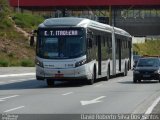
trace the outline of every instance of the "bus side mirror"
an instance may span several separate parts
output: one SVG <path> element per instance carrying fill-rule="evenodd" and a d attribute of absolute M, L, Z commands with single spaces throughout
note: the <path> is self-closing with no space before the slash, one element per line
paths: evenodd
<path fill-rule="evenodd" d="M 37 30 L 33 30 L 31 33 L 30 38 L 30 46 L 33 47 L 35 43 L 35 37 L 37 33 Z"/>
<path fill-rule="evenodd" d="M 37 34 L 38 30 L 34 30 L 33 33 L 36 34 Z"/>

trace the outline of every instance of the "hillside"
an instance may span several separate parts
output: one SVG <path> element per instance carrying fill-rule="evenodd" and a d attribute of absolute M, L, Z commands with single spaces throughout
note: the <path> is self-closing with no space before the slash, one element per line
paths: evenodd
<path fill-rule="evenodd" d="M 0 66 L 34 66 L 34 60 L 35 52 L 35 48 L 29 46 L 29 37 L 27 33 L 30 33 L 30 31 L 36 28 L 38 24 L 44 20 L 43 18 L 37 15 L 33 15 L 30 13 L 15 13 L 10 11 L 12 11 L 8 4 L 7 0 L 0 0 L 1 9 L 0 12 Z"/>
<path fill-rule="evenodd" d="M 38 24 L 42 22 L 44 19 L 44 18 L 38 15 L 32 14 L 28 12 L 23 13 L 19 13 L 13 12 L 13 11 L 9 6 L 7 0 L 0 0 L 0 67 L 3 66 L 34 66 L 35 51 L 35 47 L 30 47 L 29 44 L 29 37 L 30 33 L 32 30 L 37 28 Z M 143 55 L 160 55 L 160 40 L 156 40 L 152 41 L 147 41 L 146 43 L 136 44 L 133 45 L 133 51 L 138 54 Z"/>
<path fill-rule="evenodd" d="M 133 51 L 138 54 L 141 55 L 159 55 L 160 57 L 160 40 L 149 40 L 144 43 L 134 44 L 133 47 Z"/>

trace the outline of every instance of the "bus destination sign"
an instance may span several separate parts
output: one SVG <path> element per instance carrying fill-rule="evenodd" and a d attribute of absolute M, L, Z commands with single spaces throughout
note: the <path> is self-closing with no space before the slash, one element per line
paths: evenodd
<path fill-rule="evenodd" d="M 44 34 L 42 35 L 47 37 L 48 36 L 77 36 L 81 34 L 79 32 L 81 31 L 75 30 L 44 30 L 42 34 Z"/>

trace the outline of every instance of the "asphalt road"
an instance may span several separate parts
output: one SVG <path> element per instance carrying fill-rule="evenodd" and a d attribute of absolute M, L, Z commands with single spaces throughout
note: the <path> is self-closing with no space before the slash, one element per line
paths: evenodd
<path fill-rule="evenodd" d="M 113 78 L 108 81 L 101 80 L 97 81 L 94 85 L 85 85 L 85 83 L 77 82 L 57 82 L 54 88 L 47 88 L 46 82 L 40 81 L 35 80 L 35 68 L 0 68 L 0 113 L 2 114 L 0 117 L 4 120 L 6 114 L 18 114 L 23 115 L 17 120 L 30 120 L 39 120 L 40 119 L 49 120 L 52 118 L 60 120 L 60 119 L 64 118 L 64 120 L 70 119 L 76 120 L 78 116 L 80 120 L 81 119 L 99 119 L 94 116 L 89 114 L 143 114 L 151 112 L 151 113 L 160 114 L 160 105 L 159 101 L 160 93 L 160 84 L 156 81 L 144 81 L 141 83 L 136 83 L 136 84 L 132 82 L 132 71 L 129 71 L 128 76 L 124 77 L 120 76 L 115 78 Z M 27 116 L 29 113 L 32 119 Z M 88 114 L 91 116 L 86 116 L 83 114 Z M 15 117 L 17 116 L 6 116 L 8 117 Z M 53 114 L 59 116 L 52 116 Z M 36 117 L 38 113 L 38 119 Z M 157 103 L 154 102 L 157 101 Z"/>

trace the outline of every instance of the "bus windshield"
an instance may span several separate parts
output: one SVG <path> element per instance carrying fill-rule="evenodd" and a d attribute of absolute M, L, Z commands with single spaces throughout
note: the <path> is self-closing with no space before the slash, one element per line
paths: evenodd
<path fill-rule="evenodd" d="M 42 58 L 49 59 L 63 59 L 74 58 L 79 57 L 85 54 L 86 52 L 85 41 L 85 37 L 84 35 L 67 35 L 70 34 L 65 31 L 66 35 L 67 33 L 66 37 L 63 33 L 63 35 L 58 35 L 50 36 L 52 35 L 46 36 L 39 36 L 39 38 L 37 42 L 37 55 Z"/>

